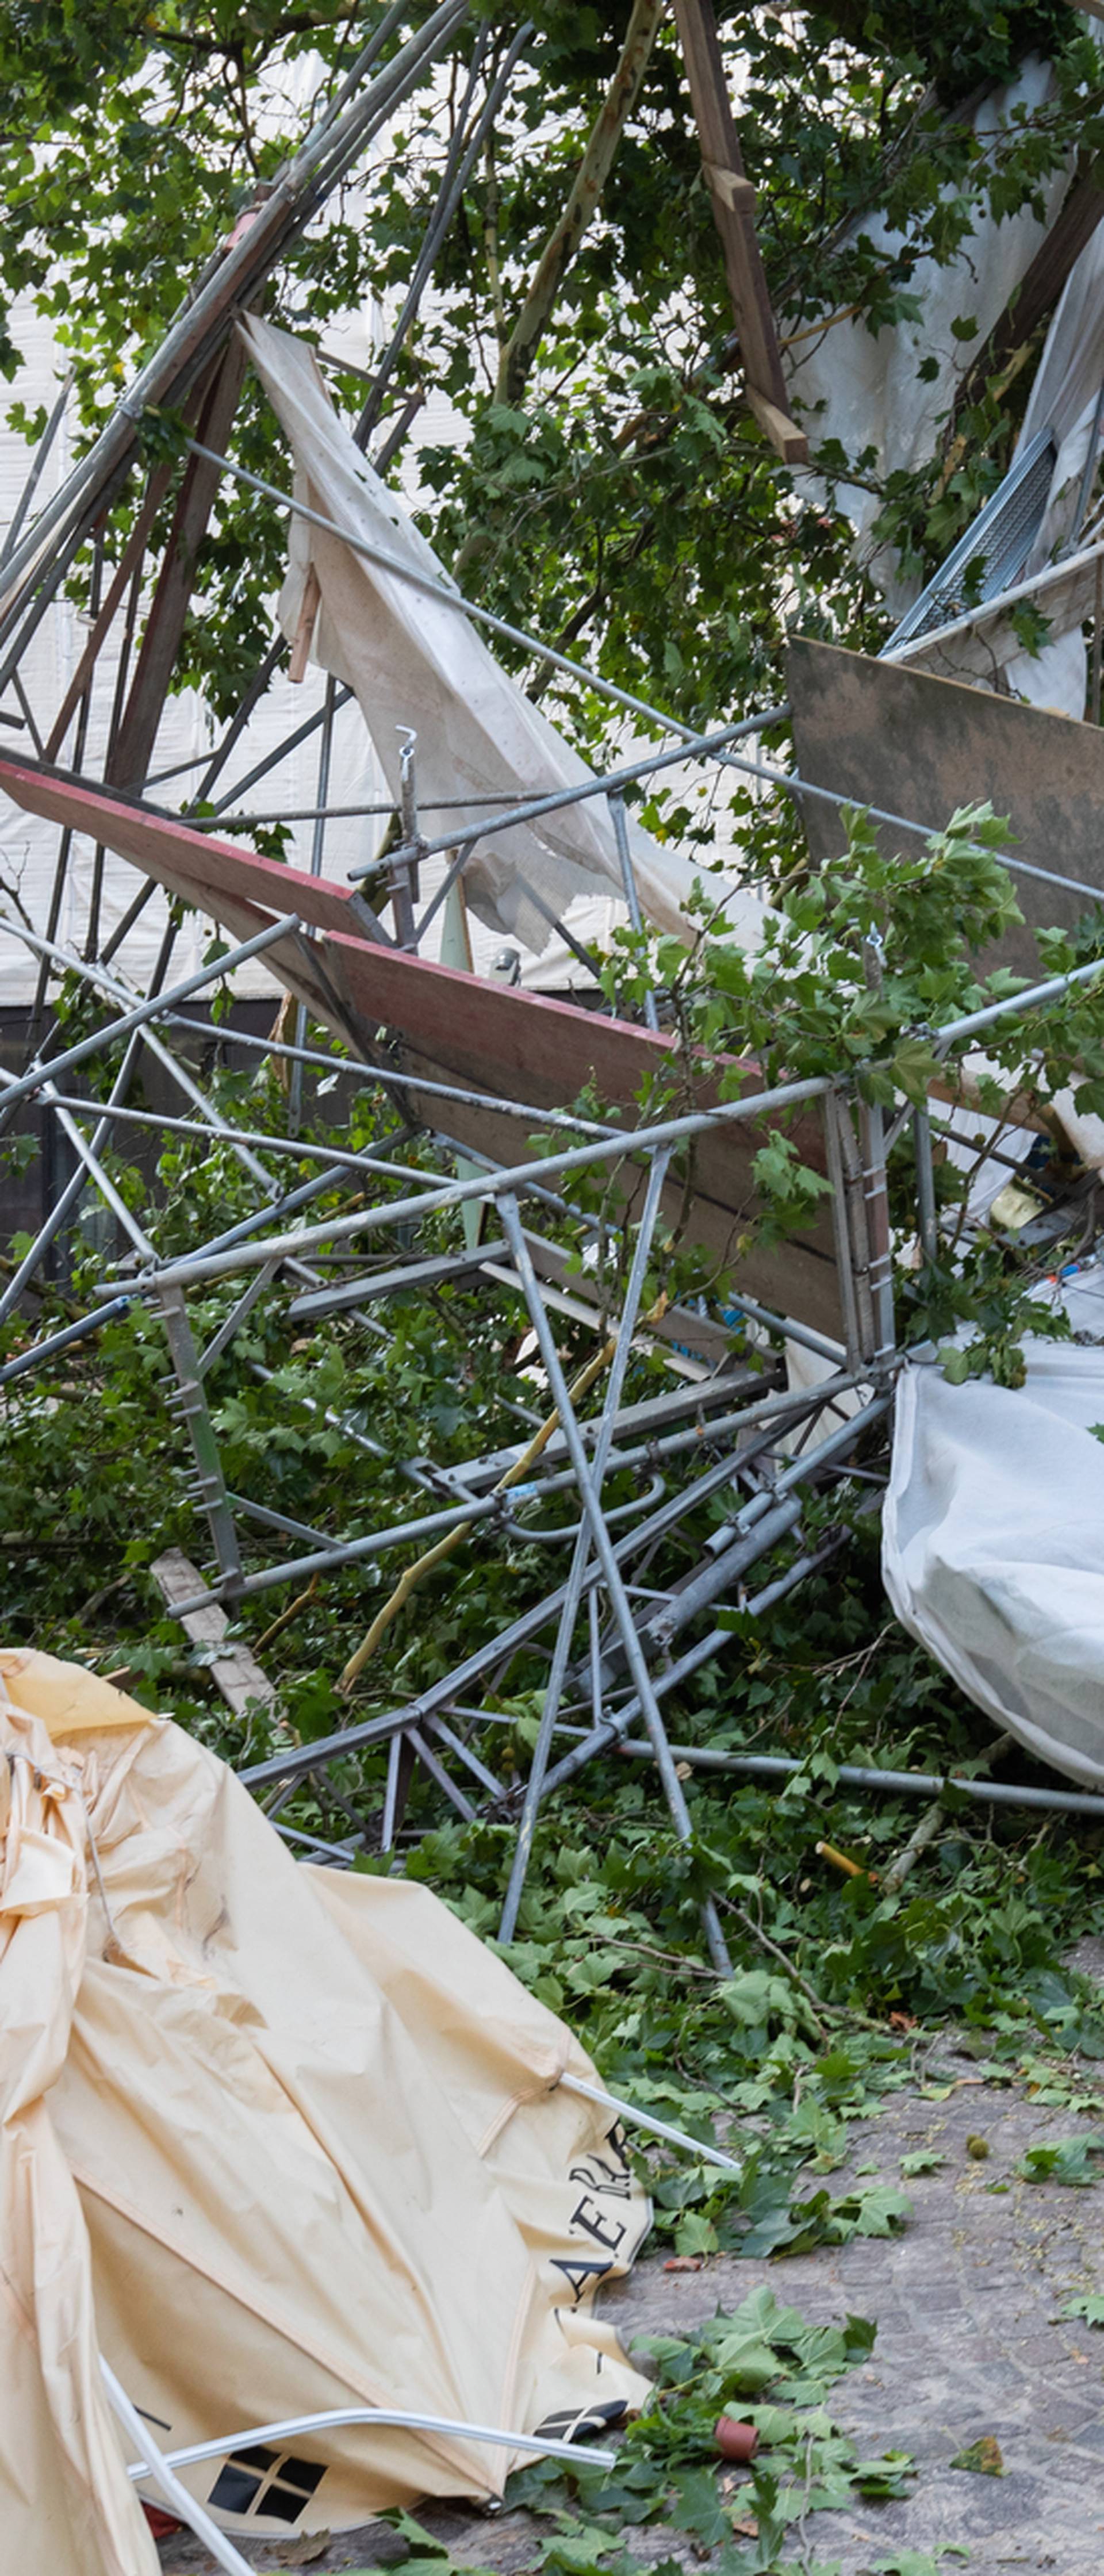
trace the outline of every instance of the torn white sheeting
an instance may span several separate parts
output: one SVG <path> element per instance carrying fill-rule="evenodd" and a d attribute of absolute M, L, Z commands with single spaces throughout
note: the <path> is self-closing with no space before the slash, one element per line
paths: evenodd
<path fill-rule="evenodd" d="M 1104 1575 L 1099 1536 L 1104 1520 L 1104 1450 L 1092 1427 L 1104 1422 L 1104 1348 L 1032 1338 L 1026 1345 L 1027 1381 L 1020 1391 L 980 1379 L 952 1386 L 937 1365 L 909 1365 L 899 1380 L 891 1472 L 883 1519 L 883 1580 L 898 1617 L 972 1699 L 1038 1758 L 1087 1788 L 1104 1789 Z M 1104 1332 L 1104 1276 L 1092 1272 L 1065 1294 L 1074 1330 Z"/>
<path fill-rule="evenodd" d="M 960 383 L 1029 268 L 1064 197 L 1068 176 L 1059 170 L 1043 184 L 1044 219 L 1041 223 L 1029 204 L 1003 220 L 979 209 L 958 254 L 943 266 L 931 259 L 920 260 L 908 284 L 921 305 L 920 317 L 871 333 L 860 316 L 828 326 L 822 336 L 798 341 L 784 358 L 791 398 L 816 450 L 830 439 L 839 443 L 851 463 L 874 450 L 873 476 L 864 465 L 861 483 L 833 482 L 834 498 L 853 523 L 862 553 L 883 505 L 871 481 L 897 471 L 912 471 L 933 453 Z M 1041 109 L 1054 83 L 1053 66 L 1032 55 L 1022 66 L 1014 82 L 985 96 L 976 109 L 972 124 L 983 151 L 994 155 L 1010 121 Z M 892 547 L 875 552 L 870 568 L 898 616 L 917 596 L 918 582 L 900 580 Z M 853 227 L 889 259 L 898 256 L 907 238 L 873 210 L 855 219 Z M 953 336 L 956 321 L 974 319 L 977 335 L 965 342 Z M 798 475 L 798 485 L 824 493 L 823 477 Z M 918 371 L 934 362 L 935 373 L 928 382 Z"/>
<path fill-rule="evenodd" d="M 1097 404 L 1104 375 L 1104 227 L 1098 226 L 1073 266 L 1051 323 L 1011 462 L 1044 428 L 1053 430 L 1058 450 L 1041 528 L 1024 570 L 1024 585 L 1050 565 L 1076 535 L 1082 480 L 1097 421 Z M 1023 649 L 1005 611 L 993 604 L 968 632 L 909 658 L 940 673 L 991 686 L 999 671 L 1008 690 L 1033 704 L 1080 718 L 1085 713 L 1086 649 L 1081 627 L 1094 605 L 1097 565 L 1077 558 L 1070 560 L 1068 578 L 1048 582 L 1034 594 L 1036 604 L 1051 626 L 1050 638 L 1035 655 Z"/>
<path fill-rule="evenodd" d="M 1104 547 L 1098 529 L 1083 549 L 1024 578 L 1011 588 L 931 634 L 910 639 L 886 652 L 886 660 L 932 671 L 933 676 L 963 679 L 973 685 L 995 686 L 1003 670 L 1024 665 L 1037 675 L 1038 692 L 1030 701 L 1054 712 L 1082 715 L 1083 707 L 1071 686 L 1072 661 L 1058 651 L 1075 635 L 1080 649 L 1080 623 L 1094 612 L 1096 585 Z M 1024 604 L 1031 604 L 1048 620 L 1055 638 L 1036 658 L 1023 652 L 1010 618 L 1013 611 Z M 1079 666 L 1084 681 L 1084 653 L 1081 649 Z M 1020 694 L 1030 694 L 1020 683 Z"/>
<path fill-rule="evenodd" d="M 1072 268 L 1053 316 L 1013 454 L 1016 458 L 1041 430 L 1049 428 L 1056 437 L 1058 452 L 1046 513 L 1025 571 L 1041 568 L 1070 534 L 1104 371 L 1104 230 L 1098 225 Z"/>
<path fill-rule="evenodd" d="M 59 827 L 0 799 L 0 910 L 14 911 L 13 895 L 40 936 L 50 924 L 59 848 Z M 20 674 L 42 740 L 46 740 L 87 643 L 90 624 L 62 587 L 38 626 L 23 657 Z M 198 787 L 214 745 L 213 721 L 198 690 L 188 689 L 167 697 L 151 762 L 150 797 L 173 808 Z M 281 744 L 322 701 L 323 678 L 311 672 L 307 687 L 296 689 L 279 673 L 249 720 L 215 792 L 220 795 Z M 11 388 L 30 412 L 53 406 L 67 358 L 28 293 L 14 305 L 10 325 L 25 360 Z M 383 788 L 355 705 L 337 716 L 332 771 L 334 803 L 378 802 Z M 74 835 L 55 928 L 58 942 L 77 956 L 85 953 L 98 853 L 90 839 Z M 283 756 L 247 799 L 259 813 L 317 804 L 318 736 L 313 736 Z M 98 658 L 84 741 L 84 771 L 102 776 L 118 680 L 124 620 L 119 616 Z M 138 991 L 146 991 L 169 921 L 170 897 L 157 886 L 118 953 L 117 970 Z M 0 933 L 0 1011 L 22 1009 L 36 991 L 40 966 L 31 951 L 14 934 Z M 109 852 L 101 854 L 100 942 L 109 941 L 141 889 L 133 866 Z M 0 417 L 0 535 L 10 525 L 33 456 L 21 434 Z M 322 872 L 344 883 L 349 866 L 364 853 L 365 824 L 350 817 L 328 825 Z M 38 488 L 36 506 L 51 501 L 72 465 L 79 424 L 72 413 L 61 426 Z M 172 976 L 199 968 L 211 936 L 211 924 L 195 912 L 182 923 L 173 952 Z M 239 996 L 278 995 L 279 985 L 263 956 L 239 971 L 234 987 Z M 309 819 L 290 828 L 289 857 L 300 867 L 309 865 L 314 827 Z M 3 725 L 0 737 L 5 750 L 34 754 L 30 729 Z M 56 754 L 64 764 L 73 753 L 73 726 Z M 15 695 L 7 692 L 4 710 L 17 713 Z"/>
<path fill-rule="evenodd" d="M 1044 519 L 1026 569 L 1028 575 L 1045 567 L 1075 536 L 1082 479 L 1096 428 L 1097 402 L 1104 376 L 1104 228 L 1098 226 L 1074 265 L 1053 317 L 1013 458 L 1040 429 L 1050 426 L 1058 439 L 1058 451 Z M 1084 715 L 1087 673 L 1082 621 L 1093 603 L 1072 584 L 1067 596 L 1057 588 L 1039 603 L 1051 622 L 1051 637 L 1035 657 L 1021 649 L 1002 657 L 1007 687 L 1033 704 L 1055 707 L 1078 719 Z"/>
<path fill-rule="evenodd" d="M 464 614 L 358 554 L 350 544 L 292 516 L 287 580 L 278 607 L 284 631 L 293 637 L 299 626 L 309 568 L 314 568 L 322 598 L 311 646 L 315 659 L 354 690 L 395 800 L 404 728 L 417 733 L 416 772 L 419 799 L 429 806 L 449 799 L 539 795 L 588 782 L 594 774 L 496 662 Z M 365 461 L 334 410 L 309 347 L 251 315 L 239 327 L 294 453 L 296 498 L 337 523 L 352 538 L 397 558 L 448 593 L 456 587 L 392 494 Z M 525 889 L 528 881 L 558 916 L 576 896 L 620 892 L 622 881 L 612 822 L 604 798 L 596 798 L 487 838 L 464 871 L 468 902 L 482 921 L 540 954 L 548 944 L 549 925 Z M 689 935 L 684 910 L 698 871 L 629 822 L 630 842 L 642 910 L 654 924 L 680 937 Z"/>

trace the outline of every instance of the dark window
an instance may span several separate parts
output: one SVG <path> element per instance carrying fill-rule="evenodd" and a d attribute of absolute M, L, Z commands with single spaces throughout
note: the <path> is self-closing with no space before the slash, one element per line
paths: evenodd
<path fill-rule="evenodd" d="M 223 2464 L 207 2502 L 215 2509 L 230 2514 L 272 2518 L 294 2525 L 325 2475 L 324 2466 L 258 2446 L 235 2456 Z"/>
<path fill-rule="evenodd" d="M 280 2464 L 278 2474 L 280 2481 L 296 2488 L 308 2499 L 313 2496 L 325 2473 L 323 2465 L 288 2456 Z"/>
<path fill-rule="evenodd" d="M 208 2500 L 213 2509 L 241 2516 L 248 2513 L 258 2494 L 262 2483 L 260 2476 L 236 2465 L 231 2461 L 222 2466 Z"/>

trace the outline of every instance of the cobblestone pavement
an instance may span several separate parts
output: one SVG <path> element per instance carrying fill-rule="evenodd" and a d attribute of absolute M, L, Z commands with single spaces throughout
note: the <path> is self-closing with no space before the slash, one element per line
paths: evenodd
<path fill-rule="evenodd" d="M 879 2117 L 853 2130 L 848 2168 L 831 2178 L 835 2192 L 857 2164 L 900 2187 L 900 2156 L 930 2148 L 946 2159 L 937 2171 L 905 2182 L 915 2214 L 901 2236 L 859 2240 L 787 2262 L 747 2263 L 721 2255 L 691 2275 L 664 2272 L 661 2252 L 646 2257 L 606 2306 L 623 2336 L 695 2325 L 719 2306 L 733 2307 L 761 2280 L 816 2322 L 840 2321 L 849 2311 L 876 2321 L 878 2338 L 869 2362 L 839 2382 L 830 2403 L 834 2417 L 868 2455 L 892 2448 L 912 2453 L 918 2473 L 909 2501 L 813 2518 L 808 2527 L 811 2556 L 853 2576 L 903 2549 L 929 2552 L 954 2543 L 974 2570 L 1057 2571 L 1057 2576 L 1100 2576 L 1104 2566 L 1104 2333 L 1056 2314 L 1072 2294 L 1104 2291 L 1103 2189 L 1026 2183 L 1014 2170 L 1027 2148 L 1091 2128 L 1083 2113 L 1042 2108 L 1016 2087 L 981 2086 L 966 2053 L 945 2058 L 955 2089 L 938 2103 L 914 2091 L 893 2096 Z M 534 2564 L 534 2525 L 528 2516 L 426 2507 L 419 2518 L 465 2560 L 518 2576 Z M 331 2544 L 311 2565 L 317 2572 L 383 2565 L 399 2553 L 390 2529 L 377 2523 Z M 1000 2478 L 951 2469 L 951 2457 L 985 2434 L 996 2438 L 1005 2464 Z M 194 2541 L 162 2544 L 164 2576 L 206 2576 L 213 2563 Z M 654 2531 L 633 2536 L 643 2559 L 675 2555 L 700 2566 L 683 2537 Z M 245 2552 L 260 2569 L 288 2563 L 269 2542 Z M 970 2135 L 984 2137 L 989 2155 L 978 2161 L 966 2149 Z"/>

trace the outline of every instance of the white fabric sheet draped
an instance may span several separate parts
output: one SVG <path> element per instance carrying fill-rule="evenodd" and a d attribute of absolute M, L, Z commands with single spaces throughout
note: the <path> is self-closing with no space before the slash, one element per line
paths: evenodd
<path fill-rule="evenodd" d="M 398 799 L 400 751 L 406 727 L 415 730 L 417 791 L 428 807 L 458 798 L 532 797 L 587 783 L 595 775 L 498 663 L 467 616 L 357 552 L 347 542 L 292 517 L 288 575 L 278 608 L 285 633 L 296 634 L 312 565 L 322 594 L 311 650 L 322 666 L 355 691 L 390 792 Z M 399 503 L 359 452 L 333 407 L 309 347 L 271 325 L 247 315 L 241 332 L 294 453 L 296 497 L 363 543 L 391 555 L 444 592 L 456 587 Z M 467 902 L 486 925 L 541 954 L 551 929 L 525 888 L 530 884 L 559 917 L 577 897 L 620 895 L 623 880 L 606 799 L 598 797 L 488 837 L 464 870 Z M 676 851 L 662 847 L 630 820 L 630 845 L 642 911 L 657 926 L 684 939 L 691 934 L 684 912 L 698 871 Z M 477 813 L 457 816 L 457 838 L 479 820 Z M 432 816 L 432 837 L 449 828 L 447 817 Z"/>
<path fill-rule="evenodd" d="M 1033 1338 L 1026 1344 L 1027 1378 L 1022 1390 L 1000 1388 L 987 1378 L 951 1385 L 938 1365 L 907 1365 L 898 1384 L 891 1474 L 883 1518 L 883 1577 L 896 1614 L 972 1699 L 1039 1759 L 1091 1790 L 1104 1790 L 1104 1571 L 1099 1537 L 1104 1521 L 1104 1449 L 1093 1428 L 1104 1423 L 1104 1345 Z M 1074 1330 L 1104 1334 L 1104 1269 L 1067 1288 L 1064 1299 Z"/>
<path fill-rule="evenodd" d="M 870 334 L 860 319 L 840 324 L 796 349 L 790 373 L 791 394 L 808 412 L 813 445 L 836 439 L 851 460 L 873 448 L 878 475 L 914 469 L 933 453 L 962 378 L 1024 277 L 1064 199 L 1068 176 L 1060 171 L 1044 183 L 1044 221 L 1027 206 L 1003 220 L 981 212 L 959 254 L 944 266 L 921 261 L 910 284 L 921 305 L 920 317 Z M 1042 526 L 1022 579 L 1061 555 L 1073 534 L 1079 490 L 1104 368 L 1104 227 L 1098 227 L 1073 267 L 1051 322 L 1013 457 L 1043 428 L 1055 431 L 1058 452 Z M 1080 624 L 1089 604 L 1082 592 L 1039 602 L 1051 622 L 1051 637 L 1037 654 L 1026 652 L 1010 623 L 987 623 L 983 631 L 908 657 L 913 664 L 990 687 L 1001 674 L 1001 684 L 1031 703 L 1079 718 L 1085 713 L 1086 659 Z M 1010 85 L 987 96 L 974 112 L 974 129 L 983 148 L 993 148 L 1011 119 L 1044 105 L 1053 86 L 1052 66 L 1032 56 Z M 882 505 L 878 494 L 842 479 L 837 495 L 864 553 Z M 910 605 L 919 585 L 902 581 L 890 549 L 874 553 L 871 568 L 895 611 Z M 876 213 L 854 226 L 891 254 L 904 242 Z M 952 325 L 968 317 L 977 324 L 971 340 L 956 340 Z M 919 376 L 920 365 L 935 369 L 929 382 Z"/>
<path fill-rule="evenodd" d="M 0 1654 L 0 2565 L 17 2576 L 156 2576 L 157 2562 L 100 2381 L 99 2351 L 168 2452 L 306 2414 L 352 2407 L 409 2410 L 502 2428 L 501 2446 L 418 2432 L 350 2425 L 182 2468 L 183 2483 L 222 2525 L 261 2540 L 352 2526 L 421 2495 L 500 2495 L 518 2430 L 560 2438 L 580 2414 L 612 2422 L 647 2389 L 593 2309 L 597 2286 L 629 2268 L 650 2217 L 612 2113 L 561 2088 L 561 2074 L 597 2079 L 567 2030 L 423 1886 L 297 1865 L 234 1775 L 210 1752 L 81 1668 L 18 1650 Z"/>

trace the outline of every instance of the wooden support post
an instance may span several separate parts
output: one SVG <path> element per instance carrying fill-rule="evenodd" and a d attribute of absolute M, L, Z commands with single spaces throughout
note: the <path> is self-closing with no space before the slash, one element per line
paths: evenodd
<path fill-rule="evenodd" d="M 84 696 L 100 652 L 132 573 L 139 566 L 152 523 L 170 485 L 170 467 L 161 465 L 152 476 L 136 520 L 91 631 L 57 717 L 44 746 L 43 759 L 48 765 L 56 762 L 74 712 Z"/>
<path fill-rule="evenodd" d="M 304 589 L 302 604 L 288 668 L 288 679 L 298 685 L 303 681 L 307 667 L 320 600 L 320 587 L 317 573 L 312 562 L 309 568 Z"/>
<path fill-rule="evenodd" d="M 1075 263 L 1104 216 L 1104 190 L 1099 183 L 1096 164 L 1087 157 L 1076 169 L 1062 206 L 1023 277 L 982 347 L 975 353 L 969 372 L 955 397 L 958 411 L 979 398 L 986 381 L 1014 363 L 1043 319 L 1053 310 Z M 1094 14 L 1104 15 L 1104 0 Z"/>
<path fill-rule="evenodd" d="M 151 604 L 130 693 L 106 771 L 110 784 L 140 789 L 145 780 L 193 589 L 198 551 L 204 537 L 221 478 L 219 469 L 206 459 L 190 456 L 181 484 L 165 554 Z M 245 372 L 246 356 L 241 339 L 234 333 L 200 403 L 196 435 L 205 445 L 224 453 Z"/>
<path fill-rule="evenodd" d="M 750 408 L 785 463 L 807 462 L 808 440 L 789 416 L 787 395 L 764 270 L 754 227 L 755 189 L 745 174 L 736 125 L 731 106 L 711 0 L 674 0 L 674 11 L 686 66 L 692 104 L 726 270 Z"/>
<path fill-rule="evenodd" d="M 56 761 L 74 712 L 86 692 L 91 676 L 130 579 L 140 569 L 152 526 L 171 486 L 174 468 L 168 460 L 152 472 L 140 508 L 102 604 L 96 612 L 89 637 L 43 750 L 43 759 L 48 764 Z M 185 416 L 194 429 L 213 382 L 209 370 L 186 406 Z"/>

